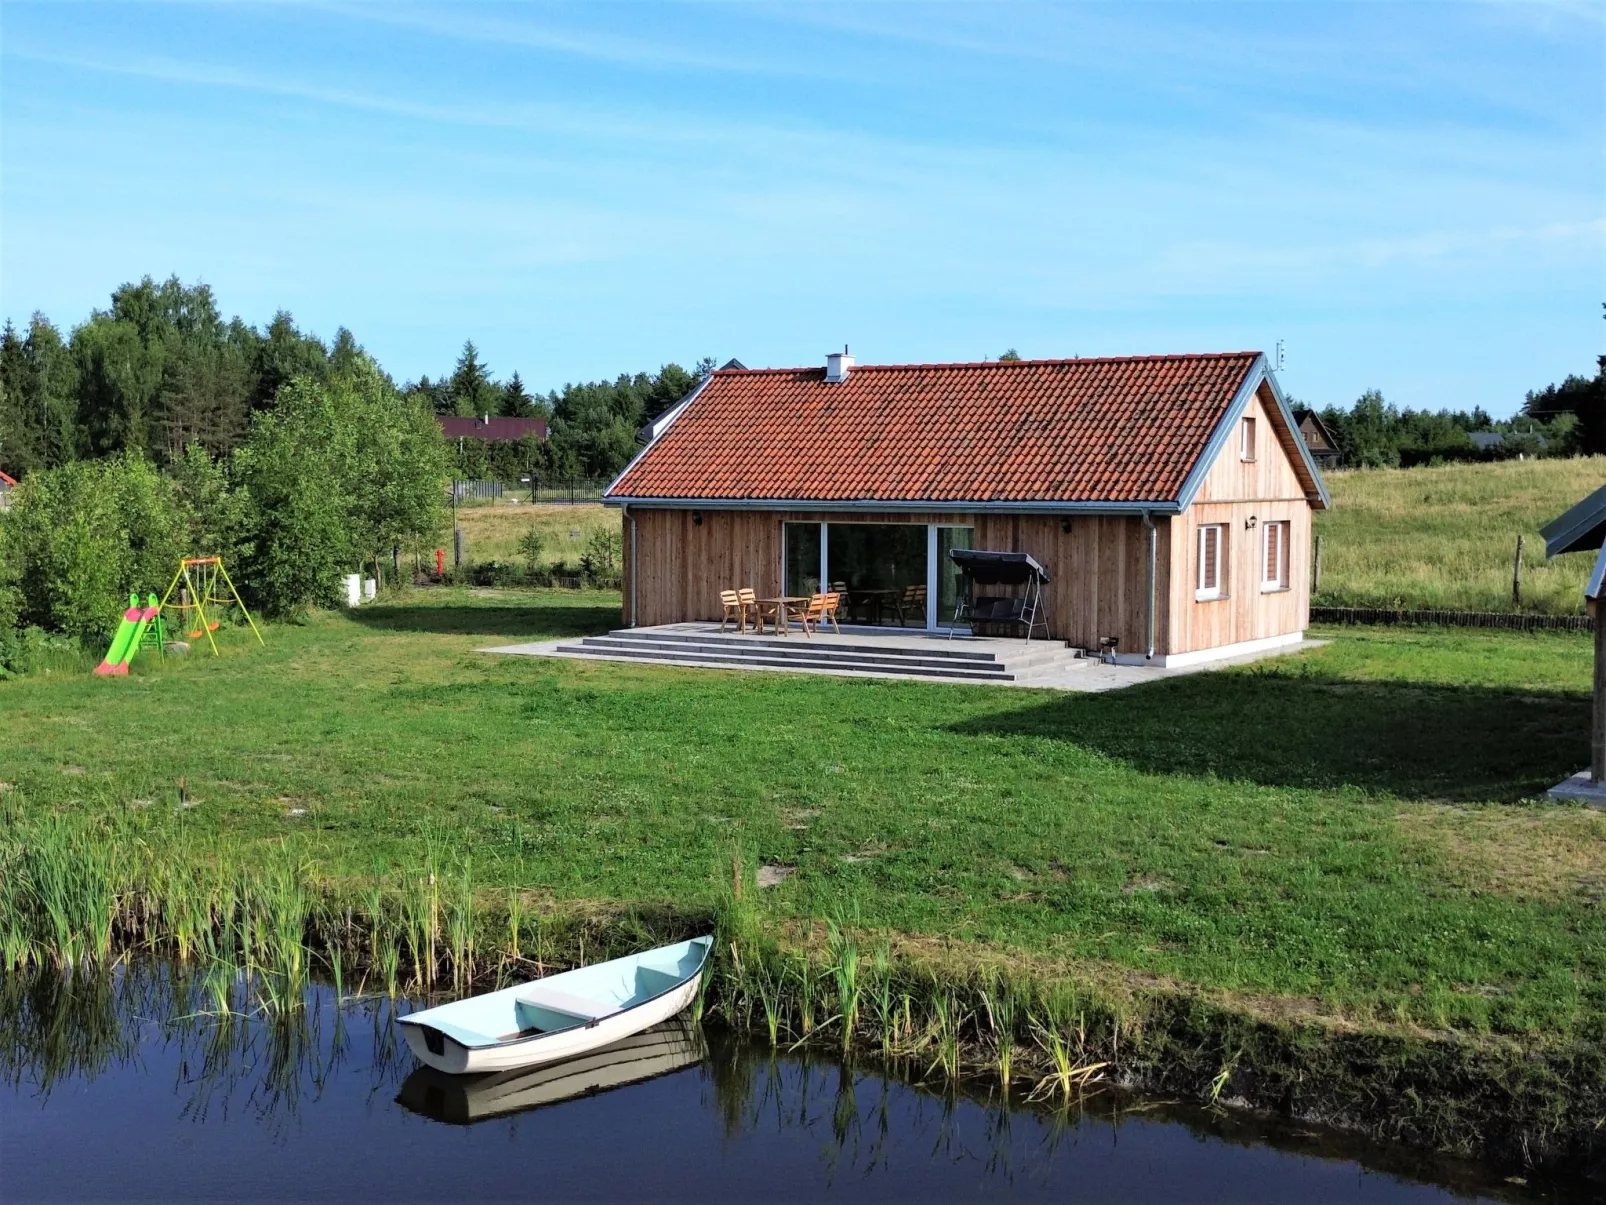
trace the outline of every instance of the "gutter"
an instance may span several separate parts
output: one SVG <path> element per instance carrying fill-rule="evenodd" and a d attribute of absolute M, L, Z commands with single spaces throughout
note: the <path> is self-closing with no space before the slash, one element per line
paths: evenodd
<path fill-rule="evenodd" d="M 1072 501 L 881 500 L 869 499 L 827 501 L 803 499 L 732 499 L 684 497 L 610 496 L 604 493 L 603 505 L 653 508 L 714 510 L 778 510 L 828 512 L 931 512 L 974 513 L 978 512 L 1037 513 L 1051 515 L 1097 515 L 1180 514 L 1184 508 L 1176 500 L 1166 499 L 1129 502 L 1095 501 L 1080 502 Z"/>
<path fill-rule="evenodd" d="M 1155 649 L 1156 596 L 1157 576 L 1157 530 L 1149 511 L 1142 511 L 1142 520 L 1147 531 L 1148 545 L 1147 580 L 1146 633 L 1147 649 L 1144 660 L 1152 660 Z"/>

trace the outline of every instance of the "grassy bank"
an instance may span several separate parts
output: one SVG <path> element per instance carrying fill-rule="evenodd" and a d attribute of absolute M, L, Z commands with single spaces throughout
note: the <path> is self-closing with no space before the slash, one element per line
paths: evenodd
<path fill-rule="evenodd" d="M 1315 531 L 1324 540 L 1322 588 L 1314 600 L 1317 605 L 1513 611 L 1512 574 L 1517 536 L 1526 537 L 1522 610 L 1556 614 L 1582 613 L 1582 590 L 1594 557 L 1582 552 L 1546 561 L 1539 528 L 1606 482 L 1606 456 L 1578 459 L 1514 461 L 1393 470 L 1344 471 L 1327 474 L 1334 508 L 1315 517 Z"/>
<path fill-rule="evenodd" d="M 855 966 L 876 967 L 881 948 L 926 1012 L 897 1031 L 935 1060 L 945 990 L 966 1051 L 996 1062 L 987 995 L 1003 977 L 1020 982 L 1019 1042 L 1053 1063 L 1026 1016 L 1057 990 L 1078 1002 L 1088 1036 L 1070 1066 L 1112 1061 L 1144 1081 L 1205 1093 L 1227 1065 L 1237 1066 L 1215 1090 L 1261 1102 L 1319 1066 L 1372 1067 L 1351 1077 L 1357 1100 L 1416 1091 L 1414 1135 L 1440 1142 L 1501 1082 L 1534 1084 L 1530 1120 L 1549 1103 L 1592 1108 L 1578 1084 L 1606 1041 L 1606 816 L 1534 798 L 1586 759 L 1588 640 L 1578 635 L 1409 631 L 1343 633 L 1312 654 L 1097 695 L 495 658 L 473 651 L 490 644 L 595 631 L 616 622 L 617 596 L 567 591 L 527 594 L 438 590 L 270 631 L 266 651 L 228 639 L 224 656 L 142 665 L 123 682 L 68 675 L 0 684 L 0 801 L 13 834 L 65 817 L 104 827 L 111 838 L 65 846 L 127 850 L 120 875 L 159 918 L 168 896 L 206 895 L 200 867 L 236 866 L 243 883 L 229 898 L 315 898 L 330 940 L 383 980 L 390 947 L 403 979 L 420 916 L 435 916 L 429 965 L 451 986 L 452 913 L 478 916 L 464 968 L 502 960 L 510 911 L 548 928 L 513 927 L 527 959 L 538 934 L 556 952 L 574 916 L 660 935 L 706 923 L 730 890 L 732 854 L 780 883 L 745 896 L 743 931 L 769 978 L 731 982 L 720 1005 L 767 1029 L 766 992 L 786 1034 L 804 1030 L 801 949 L 815 950 L 818 1019 L 842 1013 L 842 932 L 855 935 Z M 434 864 L 437 901 L 425 909 L 416 893 Z M 854 1040 L 879 1045 L 871 1008 Z M 374 924 L 399 935 L 374 945 Z"/>

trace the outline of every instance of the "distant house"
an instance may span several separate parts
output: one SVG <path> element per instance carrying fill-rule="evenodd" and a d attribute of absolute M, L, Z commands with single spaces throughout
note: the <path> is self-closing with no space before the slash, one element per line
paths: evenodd
<path fill-rule="evenodd" d="M 10 494 L 18 485 L 17 481 L 4 472 L 0 470 L 0 509 L 7 509 L 10 504 Z"/>
<path fill-rule="evenodd" d="M 1311 512 L 1328 506 L 1326 486 L 1260 353 L 855 367 L 845 352 L 814 368 L 719 369 L 654 425 L 652 441 L 604 492 L 604 503 L 623 508 L 624 621 L 633 627 L 720 618 L 720 590 L 752 586 L 760 596 L 809 596 L 825 585 L 863 603 L 864 623 L 940 631 L 959 625 L 954 548 L 1027 553 L 1049 572 L 1045 608 L 1050 636 L 1087 649 L 1114 640 L 1118 659 L 1177 666 L 1298 643 L 1308 622 Z"/>
<path fill-rule="evenodd" d="M 1294 409 L 1293 414 L 1301 436 L 1315 463 L 1323 470 L 1341 467 L 1342 456 L 1337 439 L 1314 410 L 1306 408 Z"/>
<path fill-rule="evenodd" d="M 450 440 L 472 439 L 490 442 L 512 441 L 533 437 L 542 441 L 547 440 L 548 430 L 545 419 L 492 416 L 488 415 L 463 417 L 438 415 L 437 420 L 445 437 Z"/>

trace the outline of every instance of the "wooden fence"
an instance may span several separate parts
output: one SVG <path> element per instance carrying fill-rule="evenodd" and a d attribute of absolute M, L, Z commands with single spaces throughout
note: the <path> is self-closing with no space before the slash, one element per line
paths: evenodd
<path fill-rule="evenodd" d="M 1594 620 L 1588 615 L 1561 616 L 1513 613 L 1311 606 L 1310 619 L 1313 624 L 1441 625 L 1530 631 L 1548 630 L 1594 631 Z"/>

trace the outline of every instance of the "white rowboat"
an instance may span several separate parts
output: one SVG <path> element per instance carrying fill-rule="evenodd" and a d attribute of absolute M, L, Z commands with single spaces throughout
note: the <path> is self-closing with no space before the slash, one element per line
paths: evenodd
<path fill-rule="evenodd" d="M 416 1012 L 398 1019 L 411 1051 L 425 1065 L 450 1074 L 468 1074 L 538 1067 L 575 1057 L 619 1041 L 669 1019 L 685 1009 L 697 995 L 713 937 L 706 936 Z"/>

